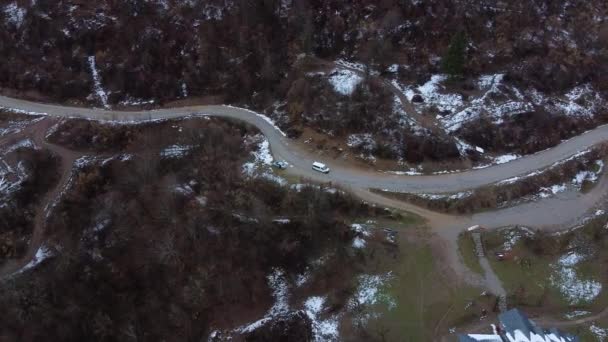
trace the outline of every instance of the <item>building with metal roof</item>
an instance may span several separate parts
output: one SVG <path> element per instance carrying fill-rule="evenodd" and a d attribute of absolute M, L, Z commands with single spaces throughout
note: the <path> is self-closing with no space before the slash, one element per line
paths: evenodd
<path fill-rule="evenodd" d="M 513 309 L 498 315 L 499 324 L 494 330 L 494 334 L 462 334 L 458 336 L 460 342 L 553 342 L 579 342 L 578 337 L 560 332 L 556 329 L 544 329 L 540 327 L 518 309 Z"/>

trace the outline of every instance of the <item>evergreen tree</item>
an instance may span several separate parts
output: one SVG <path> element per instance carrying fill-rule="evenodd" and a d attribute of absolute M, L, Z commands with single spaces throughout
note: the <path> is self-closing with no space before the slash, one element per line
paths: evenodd
<path fill-rule="evenodd" d="M 465 53 L 467 42 L 466 37 L 461 31 L 452 37 L 447 53 L 442 60 L 442 68 L 444 72 L 450 76 L 450 78 L 456 78 L 462 76 L 464 71 L 465 61 Z"/>

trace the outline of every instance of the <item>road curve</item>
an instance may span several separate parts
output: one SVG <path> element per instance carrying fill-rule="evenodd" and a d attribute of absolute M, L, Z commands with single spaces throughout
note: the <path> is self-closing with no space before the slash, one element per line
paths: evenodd
<path fill-rule="evenodd" d="M 235 107 L 214 105 L 210 106 L 196 106 L 144 111 L 121 111 L 53 105 L 0 96 L 0 107 L 33 114 L 128 123 L 177 118 L 200 115 L 215 116 L 240 120 L 257 127 L 268 138 L 273 154 L 278 158 L 283 159 L 292 165 L 289 172 L 297 176 L 302 176 L 316 181 L 337 183 L 348 187 L 364 189 L 369 188 L 386 189 L 394 191 L 417 193 L 436 193 L 461 191 L 474 188 L 544 168 L 599 143 L 608 140 L 608 125 L 604 125 L 561 143 L 555 147 L 511 162 L 482 169 L 439 175 L 409 176 L 357 170 L 334 164 L 331 160 L 320 160 L 332 167 L 332 171 L 328 176 L 311 171 L 311 164 L 314 157 L 294 144 L 265 117 L 249 110 Z"/>

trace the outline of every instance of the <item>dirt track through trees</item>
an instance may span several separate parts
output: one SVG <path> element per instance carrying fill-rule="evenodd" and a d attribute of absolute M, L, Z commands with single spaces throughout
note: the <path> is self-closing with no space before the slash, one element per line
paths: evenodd
<path fill-rule="evenodd" d="M 25 255 L 21 258 L 7 261 L 0 267 L 0 279 L 13 274 L 26 266 L 29 262 L 33 260 L 38 250 L 42 245 L 44 241 L 44 234 L 47 220 L 48 212 L 64 190 L 68 183 L 72 172 L 72 168 L 75 160 L 79 158 L 82 154 L 64 148 L 47 142 L 45 138 L 46 133 L 51 126 L 59 120 L 50 118 L 45 118 L 30 125 L 21 131 L 4 139 L 0 140 L 0 148 L 8 146 L 22 139 L 31 138 L 37 147 L 45 148 L 49 150 L 60 159 L 60 165 L 59 169 L 60 177 L 57 183 L 43 196 L 41 201 L 37 205 L 34 218 L 32 235 Z"/>

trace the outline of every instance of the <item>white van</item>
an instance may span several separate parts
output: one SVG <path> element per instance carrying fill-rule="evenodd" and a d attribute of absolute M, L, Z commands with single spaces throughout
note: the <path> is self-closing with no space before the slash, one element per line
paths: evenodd
<path fill-rule="evenodd" d="M 319 172 L 326 173 L 326 174 L 329 173 L 330 169 L 324 164 L 319 162 L 314 161 L 312 165 L 312 169 Z"/>

